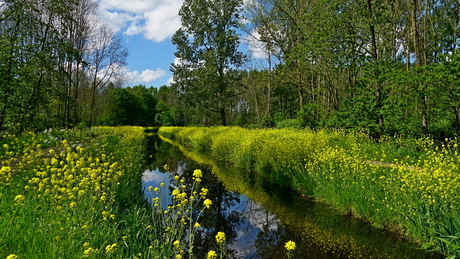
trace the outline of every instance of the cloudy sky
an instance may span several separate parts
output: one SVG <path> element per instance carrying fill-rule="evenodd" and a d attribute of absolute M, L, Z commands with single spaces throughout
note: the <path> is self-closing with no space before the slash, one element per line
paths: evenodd
<path fill-rule="evenodd" d="M 127 86 L 131 86 L 139 84 L 150 86 L 159 87 L 169 83 L 172 78 L 172 73 L 169 71 L 170 65 L 174 60 L 174 55 L 175 47 L 171 42 L 171 38 L 174 33 L 180 26 L 180 19 L 178 12 L 182 4 L 183 0 L 99 0 L 99 7 L 102 20 L 107 23 L 116 31 L 123 34 L 129 52 L 127 72 L 128 78 Z M 262 57 L 260 53 L 254 52 L 254 57 L 258 58 Z M 246 45 L 242 49 L 249 49 Z"/>

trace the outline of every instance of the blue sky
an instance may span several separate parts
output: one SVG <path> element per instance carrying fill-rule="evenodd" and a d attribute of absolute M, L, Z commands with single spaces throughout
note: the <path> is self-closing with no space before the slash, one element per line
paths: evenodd
<path fill-rule="evenodd" d="M 169 85 L 172 79 L 173 74 L 169 71 L 170 64 L 174 62 L 174 57 L 175 47 L 171 42 L 171 38 L 174 33 L 180 26 L 180 19 L 178 12 L 182 4 L 183 0 L 99 0 L 99 11 L 102 21 L 107 23 L 118 33 L 122 33 L 129 52 L 128 63 L 126 70 L 127 79 L 126 86 L 131 86 L 139 84 L 150 86 L 159 87 L 163 85 Z M 253 44 L 249 45 L 245 44 L 242 48 L 249 55 L 256 59 L 263 58 L 262 54 L 256 50 Z M 248 49 L 254 51 L 248 53 Z"/>

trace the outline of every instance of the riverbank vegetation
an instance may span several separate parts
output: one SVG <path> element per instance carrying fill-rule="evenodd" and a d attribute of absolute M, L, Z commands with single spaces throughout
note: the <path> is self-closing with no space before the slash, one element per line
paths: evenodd
<path fill-rule="evenodd" d="M 0 257 L 5 258 L 10 255 L 16 255 L 20 258 L 137 258 L 143 255 L 153 257 L 161 252 L 164 247 L 172 247 L 172 243 L 164 242 L 156 246 L 154 241 L 160 237 L 164 230 L 160 225 L 155 225 L 149 206 L 144 199 L 139 179 L 144 153 L 145 140 L 143 129 L 139 127 L 121 127 L 117 128 L 94 128 L 90 130 L 74 130 L 48 131 L 40 134 L 28 133 L 20 136 L 8 135 L 0 137 L 1 148 L 0 159 Z"/>
<path fill-rule="evenodd" d="M 435 249 L 449 255 L 459 255 L 459 246 L 460 216 L 457 210 L 460 200 L 457 141 L 453 140 L 436 147 L 430 138 L 414 140 L 393 139 L 380 143 L 375 143 L 366 134 L 302 130 L 287 129 L 275 130 L 251 130 L 235 127 L 215 127 L 211 128 L 193 127 L 182 128 L 170 127 L 163 127 L 159 130 L 161 135 L 171 138 L 196 152 L 209 154 L 214 158 L 257 173 L 274 183 L 288 187 L 311 198 L 328 203 L 345 212 L 364 219 L 376 226 L 389 229 L 421 243 L 425 249 Z"/>

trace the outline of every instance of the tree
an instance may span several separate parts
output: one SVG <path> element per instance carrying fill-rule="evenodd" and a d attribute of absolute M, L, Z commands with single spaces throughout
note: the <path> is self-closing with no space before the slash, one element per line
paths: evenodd
<path fill-rule="evenodd" d="M 219 0 L 215 1 L 205 0 L 185 0 L 179 12 L 181 17 L 182 27 L 174 35 L 172 40 L 178 50 L 174 53 L 178 61 L 172 64 L 171 70 L 174 74 L 174 81 L 173 85 L 187 104 L 194 106 L 199 105 L 212 112 L 218 114 L 222 125 L 227 125 L 227 110 L 237 96 L 234 86 L 238 78 L 233 75 L 239 74 L 229 72 L 242 65 L 244 58 L 243 54 L 238 50 L 239 42 L 239 37 L 236 32 L 242 0 Z"/>
<path fill-rule="evenodd" d="M 94 123 L 97 110 L 96 97 L 109 82 L 115 82 L 123 79 L 122 69 L 121 68 L 126 65 L 126 60 L 128 53 L 126 48 L 122 42 L 122 38 L 113 31 L 107 24 L 102 24 L 95 32 L 90 42 L 88 62 L 89 64 L 89 69 L 88 73 L 91 81 L 90 115 L 89 122 L 89 127 Z"/>

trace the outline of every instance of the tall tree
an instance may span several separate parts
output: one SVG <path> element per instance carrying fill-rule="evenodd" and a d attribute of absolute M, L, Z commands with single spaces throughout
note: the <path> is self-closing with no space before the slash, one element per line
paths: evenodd
<path fill-rule="evenodd" d="M 227 125 L 227 111 L 237 96 L 234 82 L 238 79 L 230 71 L 242 65 L 244 58 L 243 54 L 238 50 L 239 43 L 239 35 L 235 32 L 238 25 L 240 11 L 242 4 L 242 0 L 185 0 L 179 12 L 181 17 L 182 27 L 174 35 L 172 40 L 178 50 L 174 53 L 178 61 L 171 65 L 171 70 L 174 74 L 174 86 L 188 104 L 201 106 L 220 116 L 221 125 Z"/>
<path fill-rule="evenodd" d="M 94 122 L 96 113 L 98 112 L 96 103 L 98 94 L 111 82 L 122 79 L 122 67 L 126 65 L 126 60 L 128 53 L 126 47 L 123 45 L 121 37 L 114 32 L 108 25 L 104 24 L 98 28 L 92 38 L 90 44 L 88 61 L 89 65 L 89 69 L 88 73 L 91 81 L 91 88 L 90 111 L 89 125 L 91 126 Z"/>

